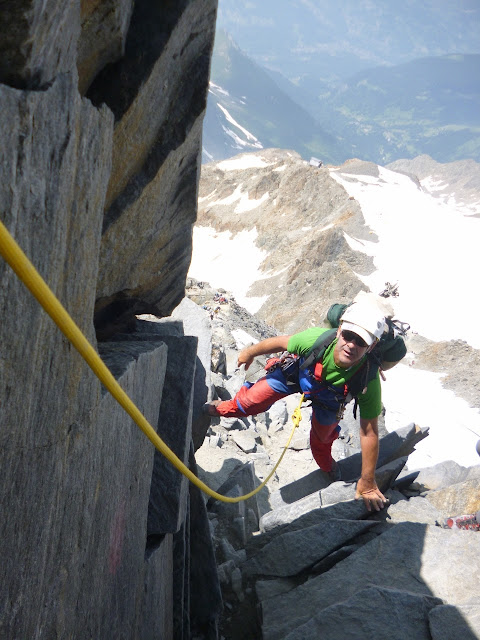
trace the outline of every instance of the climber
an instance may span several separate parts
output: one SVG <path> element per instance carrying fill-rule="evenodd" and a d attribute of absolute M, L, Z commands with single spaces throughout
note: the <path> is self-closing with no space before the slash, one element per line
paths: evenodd
<path fill-rule="evenodd" d="M 354 397 L 360 409 L 360 435 L 362 455 L 362 472 L 357 484 L 356 499 L 363 499 L 368 510 L 380 510 L 386 503 L 386 498 L 380 491 L 375 480 L 375 469 L 378 456 L 379 441 L 378 434 L 378 417 L 382 409 L 380 381 L 378 371 L 378 362 L 373 358 L 374 350 L 385 330 L 385 318 L 378 306 L 364 300 L 353 303 L 344 311 L 339 329 L 311 328 L 297 334 L 272 337 L 245 348 L 238 354 L 238 367 L 244 365 L 247 370 L 256 356 L 287 351 L 282 357 L 267 361 L 267 374 L 253 384 L 247 381 L 233 399 L 224 401 L 213 401 L 204 405 L 204 410 L 209 416 L 240 417 L 258 414 L 269 409 L 275 401 L 297 392 L 303 392 L 306 399 L 312 400 L 312 410 L 310 440 L 312 454 L 319 467 L 334 479 L 338 479 L 338 467 L 331 454 L 332 443 L 338 437 L 345 404 Z M 317 357 L 312 361 L 311 353 Z"/>

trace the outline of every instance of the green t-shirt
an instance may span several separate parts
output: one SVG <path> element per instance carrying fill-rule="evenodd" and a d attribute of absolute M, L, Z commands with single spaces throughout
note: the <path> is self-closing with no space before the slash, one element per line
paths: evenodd
<path fill-rule="evenodd" d="M 337 341 L 336 338 L 326 350 L 323 359 L 323 375 L 326 382 L 332 385 L 344 385 L 360 367 L 364 359 L 349 369 L 344 369 L 335 365 L 333 354 Z M 372 419 L 378 417 L 382 411 L 381 390 L 380 378 L 378 372 L 376 377 L 368 383 L 367 393 L 358 395 L 358 403 L 360 410 L 360 417 L 367 419 Z M 291 353 L 296 354 L 302 357 L 306 355 L 313 346 L 318 337 L 329 329 L 314 327 L 293 335 L 288 340 L 287 350 Z"/>

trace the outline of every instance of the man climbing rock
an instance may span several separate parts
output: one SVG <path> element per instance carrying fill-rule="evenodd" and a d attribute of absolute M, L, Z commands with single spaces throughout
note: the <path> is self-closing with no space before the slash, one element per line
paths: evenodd
<path fill-rule="evenodd" d="M 244 365 L 247 370 L 256 356 L 287 351 L 282 356 L 268 361 L 266 366 L 267 374 L 253 384 L 246 382 L 232 400 L 209 402 L 203 408 L 209 416 L 240 417 L 258 414 L 267 410 L 278 400 L 296 392 L 305 393 L 305 399 L 312 401 L 310 441 L 313 457 L 321 469 L 335 477 L 336 465 L 331 453 L 332 443 L 338 437 L 340 429 L 339 425 L 346 403 L 354 398 L 360 410 L 360 436 L 362 455 L 362 472 L 357 484 L 356 499 L 363 498 L 368 510 L 380 510 L 386 503 L 386 498 L 379 490 L 375 480 L 375 470 L 379 449 L 378 417 L 382 410 L 379 360 L 375 356 L 375 350 L 385 330 L 385 319 L 379 307 L 366 301 L 352 303 L 345 311 L 338 329 L 311 328 L 297 334 L 272 337 L 245 348 L 238 354 L 238 367 Z"/>

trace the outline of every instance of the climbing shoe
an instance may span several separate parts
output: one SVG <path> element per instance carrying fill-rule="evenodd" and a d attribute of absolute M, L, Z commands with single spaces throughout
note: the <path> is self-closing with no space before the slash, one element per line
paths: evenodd
<path fill-rule="evenodd" d="M 204 404 L 202 409 L 204 414 L 208 415 L 212 417 L 217 417 L 220 415 L 217 410 L 217 406 L 219 405 L 221 401 L 219 400 L 213 400 L 215 401 L 208 402 Z"/>
<path fill-rule="evenodd" d="M 337 462 L 333 459 L 332 460 L 332 467 L 331 469 L 328 473 L 327 471 L 330 481 L 333 483 L 341 480 L 341 472 L 340 467 Z"/>
<path fill-rule="evenodd" d="M 456 529 L 465 530 L 480 531 L 480 510 L 474 514 L 463 515 L 450 517 L 445 519 L 441 525 L 444 528 Z"/>

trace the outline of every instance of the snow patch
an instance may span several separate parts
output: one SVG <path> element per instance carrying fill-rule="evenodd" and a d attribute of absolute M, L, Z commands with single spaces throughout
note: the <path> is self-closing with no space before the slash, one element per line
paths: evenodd
<path fill-rule="evenodd" d="M 217 166 L 221 171 L 242 170 L 253 168 L 263 168 L 271 165 L 273 163 L 267 163 L 260 157 L 254 154 L 245 154 L 230 160 L 226 160 L 218 163 Z"/>
<path fill-rule="evenodd" d="M 264 277 L 260 270 L 260 266 L 264 260 L 267 254 L 256 246 L 257 233 L 256 229 L 242 231 L 234 235 L 230 232 L 217 232 L 213 227 L 202 227 L 194 226 L 193 231 L 193 244 L 192 259 L 189 270 L 188 276 L 200 281 L 205 281 L 215 288 L 223 288 L 230 292 L 234 292 L 236 301 L 251 313 L 256 313 L 269 296 L 257 297 L 247 296 L 252 283 Z M 231 258 L 235 256 L 241 257 L 241 265 Z"/>
<path fill-rule="evenodd" d="M 355 176 L 355 181 L 345 180 L 345 174 L 330 173 L 361 206 L 366 225 L 378 236 L 379 242 L 365 242 L 344 236 L 351 247 L 373 257 L 376 270 L 372 275 L 360 278 L 373 292 L 381 292 L 386 281 L 399 283 L 400 297 L 393 300 L 397 317 L 409 322 L 414 330 L 433 341 L 463 339 L 476 349 L 480 348 L 480 334 L 474 322 L 457 322 L 456 315 L 458 309 L 463 309 L 467 300 L 471 314 L 480 313 L 480 300 L 471 294 L 479 269 L 478 248 L 480 241 L 480 220 L 465 216 L 457 207 L 443 202 L 424 192 L 407 176 L 379 167 L 379 179 L 368 176 Z"/>
<path fill-rule="evenodd" d="M 444 389 L 441 384 L 442 374 L 419 370 L 401 363 L 385 373 L 387 381 L 382 383 L 382 398 L 386 407 L 385 424 L 388 431 L 393 431 L 412 422 L 424 427 L 430 427 L 428 438 L 416 445 L 416 451 L 409 456 L 408 466 L 413 469 L 432 466 L 445 460 L 453 460 L 466 467 L 478 464 L 478 456 L 475 449 L 476 443 L 480 437 L 480 413 L 475 409 L 470 408 L 467 402 L 457 396 L 451 391 Z"/>
<path fill-rule="evenodd" d="M 226 96 L 230 96 L 229 92 L 214 83 L 210 81 L 209 84 L 210 91 L 211 90 L 215 90 L 211 92 L 213 93 L 215 91 L 221 94 Z"/>
<path fill-rule="evenodd" d="M 257 200 L 253 199 L 249 199 L 248 192 L 241 195 L 240 201 L 235 208 L 234 213 L 242 213 L 250 211 L 256 208 L 269 199 L 269 193 L 267 192 L 260 198 Z"/>
<path fill-rule="evenodd" d="M 254 146 L 258 146 L 259 148 L 263 148 L 263 147 L 256 137 L 238 123 L 234 119 L 224 107 L 218 102 L 217 105 L 224 115 L 227 121 L 234 125 L 236 127 L 246 136 L 247 140 L 252 141 L 252 143 L 255 143 Z"/>

